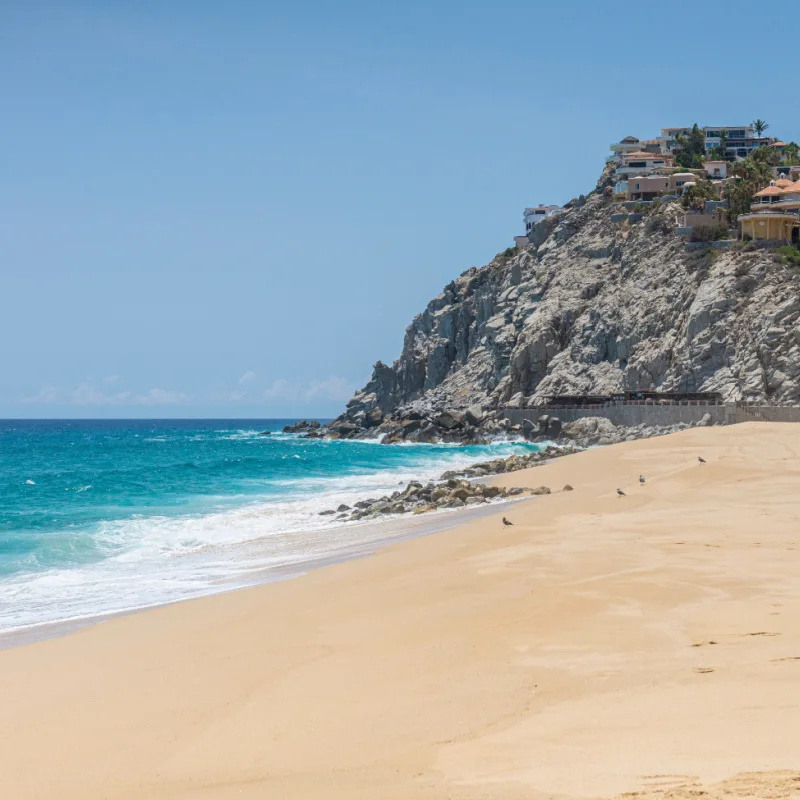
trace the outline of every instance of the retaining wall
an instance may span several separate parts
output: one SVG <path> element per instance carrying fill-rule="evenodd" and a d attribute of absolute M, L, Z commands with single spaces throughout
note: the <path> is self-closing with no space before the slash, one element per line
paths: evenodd
<path fill-rule="evenodd" d="M 711 417 L 712 424 L 724 424 L 729 421 L 726 415 L 726 405 L 656 405 L 620 404 L 599 406 L 594 408 L 547 408 L 541 407 L 529 409 L 505 409 L 505 416 L 515 424 L 520 424 L 526 419 L 536 423 L 541 415 L 545 414 L 559 418 L 563 422 L 569 422 L 588 417 L 603 417 L 609 419 L 613 424 L 630 427 L 642 424 L 664 426 L 674 425 L 682 422 L 688 424 L 699 421 L 707 412 Z"/>
<path fill-rule="evenodd" d="M 525 409 L 505 408 L 505 416 L 514 424 L 521 424 L 525 419 L 535 423 L 544 414 L 555 417 L 565 423 L 588 417 L 604 417 L 614 424 L 629 427 L 643 424 L 647 425 L 668 426 L 680 423 L 697 423 L 708 413 L 712 424 L 732 424 L 749 421 L 800 422 L 800 406 L 778 406 L 735 404 L 684 404 L 664 405 L 631 403 L 627 404 L 622 403 L 590 407 L 556 408 L 540 407 Z"/>

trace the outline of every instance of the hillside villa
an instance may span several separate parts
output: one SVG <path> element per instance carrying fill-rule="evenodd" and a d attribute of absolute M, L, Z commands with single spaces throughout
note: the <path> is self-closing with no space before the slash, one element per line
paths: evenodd
<path fill-rule="evenodd" d="M 770 181 L 770 185 L 755 194 L 751 206 L 751 213 L 737 217 L 742 238 L 790 243 L 797 242 L 800 228 L 800 180 L 794 181 L 787 178 Z"/>
<path fill-rule="evenodd" d="M 676 233 L 695 237 L 699 229 L 727 226 L 725 186 L 738 180 L 730 172 L 730 163 L 745 158 L 757 148 L 766 146 L 783 155 L 788 145 L 781 140 L 757 135 L 754 124 L 735 126 L 705 126 L 701 128 L 705 152 L 710 153 L 725 143 L 725 158 L 712 158 L 702 161 L 702 169 L 681 170 L 676 164 L 676 156 L 680 153 L 682 138 L 692 134 L 693 127 L 663 127 L 658 138 L 643 140 L 629 135 L 610 146 L 611 153 L 605 163 L 615 165 L 614 174 L 617 180 L 612 192 L 616 199 L 626 201 L 628 211 L 641 212 L 638 203 L 648 204 L 657 199 L 677 199 L 683 192 L 699 183 L 713 187 L 701 207 L 684 211 L 677 219 Z M 753 196 L 750 212 L 737 218 L 740 238 L 779 243 L 797 243 L 800 236 L 800 165 L 780 164 L 773 167 L 774 181 Z M 532 232 L 538 223 L 562 212 L 561 205 L 541 205 L 524 209 L 525 235 L 514 237 L 516 246 L 523 248 L 533 241 Z M 637 214 L 614 213 L 611 221 L 635 221 Z"/>
<path fill-rule="evenodd" d="M 533 208 L 524 208 L 523 218 L 525 225 L 526 234 L 530 232 L 534 225 L 546 218 L 562 212 L 562 208 L 557 205 L 546 205 L 540 205 Z"/>
<path fill-rule="evenodd" d="M 667 195 L 679 195 L 685 187 L 695 185 L 698 179 L 695 174 L 687 172 L 680 172 L 665 176 L 657 175 L 639 176 L 629 179 L 625 193 L 627 201 L 635 201 L 650 200 Z"/>
<path fill-rule="evenodd" d="M 674 167 L 675 159 L 672 154 L 663 154 L 639 150 L 623 154 L 620 159 L 620 163 L 614 173 L 617 178 L 623 178 L 635 175 L 647 175 L 659 170 Z"/>

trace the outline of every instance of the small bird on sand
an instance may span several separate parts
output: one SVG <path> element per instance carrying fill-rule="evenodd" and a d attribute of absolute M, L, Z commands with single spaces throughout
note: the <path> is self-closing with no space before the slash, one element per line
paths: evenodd
<path fill-rule="evenodd" d="M 705 459 L 703 457 L 699 456 L 698 457 L 698 462 L 702 464 L 703 464 L 707 463 Z"/>
<path fill-rule="evenodd" d="M 626 495 L 621 489 L 617 488 L 616 492 L 617 492 L 618 497 L 625 497 Z"/>
<path fill-rule="evenodd" d="M 644 485 L 646 481 L 644 476 L 640 474 L 639 479 L 640 484 L 643 485 Z"/>
<path fill-rule="evenodd" d="M 504 517 L 502 519 L 504 526 L 511 526 L 514 524 L 508 520 Z"/>

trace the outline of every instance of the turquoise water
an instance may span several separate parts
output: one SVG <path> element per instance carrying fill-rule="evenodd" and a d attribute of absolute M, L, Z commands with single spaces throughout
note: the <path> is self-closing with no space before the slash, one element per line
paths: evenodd
<path fill-rule="evenodd" d="M 335 551 L 339 529 L 349 527 L 348 537 L 357 536 L 357 528 L 317 515 L 320 510 L 395 489 L 401 480 L 436 477 L 447 468 L 528 449 L 534 446 L 507 442 L 478 447 L 435 445 L 384 446 L 377 442 L 305 440 L 292 435 L 259 436 L 261 430 L 279 431 L 288 420 L 196 421 L 0 421 L 0 630 L 150 605 L 210 592 L 239 571 L 302 558 L 305 531 L 317 550 L 327 542 Z M 270 538 L 269 555 L 260 556 L 251 548 L 243 560 L 241 547 Z M 283 539 L 292 544 L 281 551 Z"/>

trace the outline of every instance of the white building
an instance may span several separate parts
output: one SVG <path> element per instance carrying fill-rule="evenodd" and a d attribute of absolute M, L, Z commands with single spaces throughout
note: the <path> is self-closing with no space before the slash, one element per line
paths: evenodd
<path fill-rule="evenodd" d="M 523 216 L 526 234 L 531 231 L 535 224 L 562 211 L 561 207 L 557 205 L 540 205 L 534 208 L 525 208 Z"/>
<path fill-rule="evenodd" d="M 728 161 L 718 160 L 711 161 L 704 161 L 702 165 L 710 179 L 723 179 L 728 177 L 728 173 L 727 169 L 728 165 Z"/>

